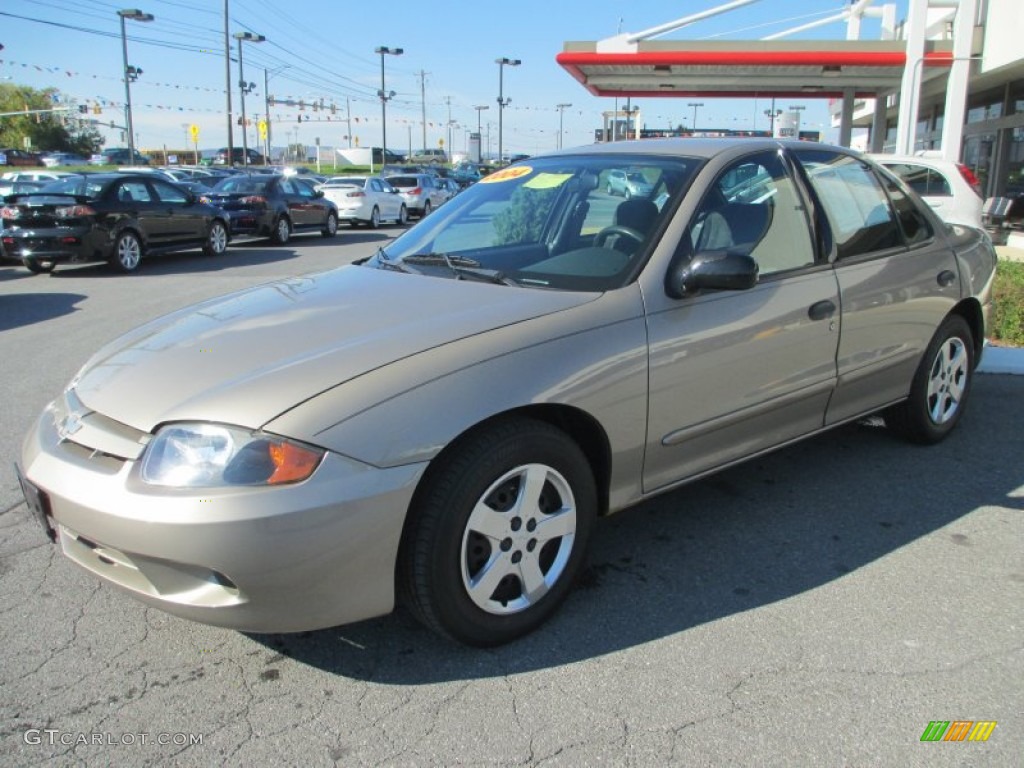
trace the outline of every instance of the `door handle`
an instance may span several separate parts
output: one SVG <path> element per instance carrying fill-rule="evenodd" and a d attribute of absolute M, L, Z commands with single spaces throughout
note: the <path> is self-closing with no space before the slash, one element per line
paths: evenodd
<path fill-rule="evenodd" d="M 808 316 L 813 320 L 822 320 L 830 317 L 836 312 L 836 305 L 830 300 L 823 300 L 811 305 L 808 311 Z"/>
<path fill-rule="evenodd" d="M 942 287 L 947 287 L 953 284 L 956 280 L 956 274 L 950 270 L 942 270 L 937 276 L 938 285 Z"/>

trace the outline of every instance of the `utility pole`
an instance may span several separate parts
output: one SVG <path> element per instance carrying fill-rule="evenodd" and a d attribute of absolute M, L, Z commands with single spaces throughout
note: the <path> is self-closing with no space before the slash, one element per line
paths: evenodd
<path fill-rule="evenodd" d="M 426 117 L 425 94 L 425 78 L 428 73 L 422 70 L 418 74 L 421 81 L 421 116 L 422 138 L 422 148 L 427 149 L 427 135 L 426 128 L 427 124 Z"/>
<path fill-rule="evenodd" d="M 352 148 L 353 141 L 351 125 L 351 113 L 350 98 L 346 97 L 347 128 L 348 138 L 348 147 Z"/>

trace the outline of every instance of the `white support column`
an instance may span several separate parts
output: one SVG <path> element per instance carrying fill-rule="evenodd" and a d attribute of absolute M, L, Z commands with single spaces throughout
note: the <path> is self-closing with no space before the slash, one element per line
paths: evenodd
<path fill-rule="evenodd" d="M 913 154 L 914 143 L 920 92 L 920 81 L 923 64 L 925 37 L 927 22 L 928 0 L 910 0 L 908 16 L 906 42 L 906 62 L 901 84 L 898 116 L 896 154 Z"/>
<path fill-rule="evenodd" d="M 965 119 L 968 84 L 970 71 L 973 35 L 977 6 L 976 0 L 960 0 L 954 23 L 953 59 L 947 84 L 941 147 L 942 154 L 945 159 L 956 161 L 960 159 L 963 128 Z"/>
<path fill-rule="evenodd" d="M 884 145 L 887 128 L 887 124 L 886 93 L 880 91 L 876 96 L 873 114 L 870 141 L 870 152 L 875 153 L 880 153 L 884 151 Z"/>
<path fill-rule="evenodd" d="M 855 91 L 851 88 L 845 88 L 843 91 L 838 142 L 840 146 L 846 147 L 850 147 L 852 138 L 852 128 Z"/>

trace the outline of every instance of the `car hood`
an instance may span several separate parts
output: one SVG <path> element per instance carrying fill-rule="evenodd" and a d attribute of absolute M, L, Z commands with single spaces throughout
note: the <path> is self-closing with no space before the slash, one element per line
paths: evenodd
<path fill-rule="evenodd" d="M 151 431 L 164 422 L 185 420 L 206 420 L 257 428 L 303 401 L 392 362 L 471 336 L 584 304 L 596 298 L 597 294 L 548 291 L 350 266 L 324 274 L 291 278 L 206 302 L 151 322 L 104 347 L 87 362 L 71 384 L 85 407 L 140 430 Z"/>

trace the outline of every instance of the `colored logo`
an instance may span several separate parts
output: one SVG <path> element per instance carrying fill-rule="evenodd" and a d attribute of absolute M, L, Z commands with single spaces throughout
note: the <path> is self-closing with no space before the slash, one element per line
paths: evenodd
<path fill-rule="evenodd" d="M 919 741 L 935 742 L 940 741 L 976 741 L 983 742 L 988 740 L 997 724 L 997 721 L 930 721 Z"/>

